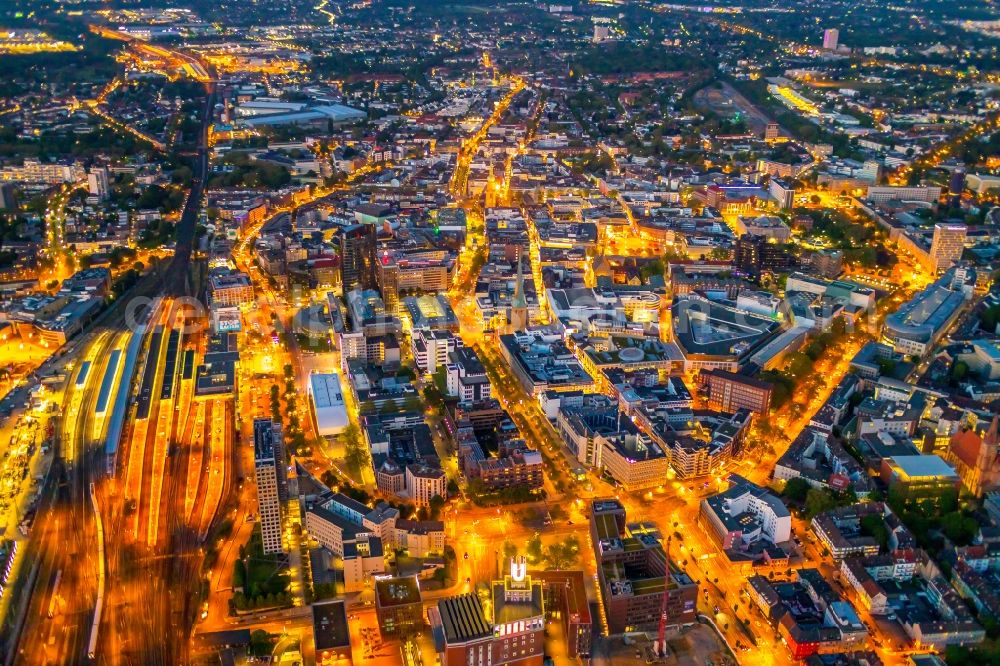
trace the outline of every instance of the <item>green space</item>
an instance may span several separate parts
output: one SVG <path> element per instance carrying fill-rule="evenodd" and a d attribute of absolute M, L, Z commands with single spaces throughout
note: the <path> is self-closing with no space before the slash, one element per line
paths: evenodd
<path fill-rule="evenodd" d="M 242 611 L 291 605 L 291 596 L 289 592 L 290 576 L 287 572 L 284 557 L 279 554 L 264 554 L 260 526 L 255 526 L 250 539 L 246 545 L 240 547 L 240 557 L 234 562 L 233 581 L 234 594 L 230 605 L 237 611 Z"/>
<path fill-rule="evenodd" d="M 798 508 L 805 519 L 810 520 L 815 516 L 838 507 L 851 505 L 856 503 L 858 498 L 852 490 L 838 492 L 828 488 L 814 488 L 803 478 L 794 478 L 787 481 L 782 493 L 788 504 L 792 504 Z"/>
<path fill-rule="evenodd" d="M 897 492 L 890 490 L 887 500 L 888 504 L 915 536 L 918 545 L 937 559 L 949 543 L 954 546 L 966 546 L 972 543 L 979 529 L 979 522 L 973 510 L 972 506 L 959 501 L 959 493 L 955 490 L 950 490 L 937 497 L 918 499 L 908 498 Z"/>
<path fill-rule="evenodd" d="M 230 152 L 219 162 L 224 171 L 213 175 L 208 179 L 207 188 L 211 189 L 229 187 L 236 187 L 277 189 L 291 182 L 291 175 L 287 168 L 277 165 L 253 160 L 246 152 Z"/>
<path fill-rule="evenodd" d="M 480 478 L 472 478 L 467 485 L 466 492 L 470 500 L 479 507 L 489 507 L 537 501 L 545 498 L 545 492 L 541 489 L 533 489 L 525 485 L 519 485 L 495 490 L 488 488 Z"/>

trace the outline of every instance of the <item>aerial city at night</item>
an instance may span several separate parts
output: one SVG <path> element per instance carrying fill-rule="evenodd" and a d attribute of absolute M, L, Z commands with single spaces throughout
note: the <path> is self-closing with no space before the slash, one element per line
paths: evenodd
<path fill-rule="evenodd" d="M 1000 666 L 1000 4 L 989 0 L 391 0 L 7 0 L 0 2 L 0 665 L 565 666 Z"/>

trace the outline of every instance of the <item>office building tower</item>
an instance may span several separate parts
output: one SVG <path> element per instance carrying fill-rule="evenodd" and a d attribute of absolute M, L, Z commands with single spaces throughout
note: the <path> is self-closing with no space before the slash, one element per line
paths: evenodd
<path fill-rule="evenodd" d="M 346 294 L 355 289 L 377 289 L 376 262 L 376 229 L 374 225 L 368 224 L 356 224 L 343 229 L 340 239 L 341 259 L 341 277 L 343 293 Z"/>
<path fill-rule="evenodd" d="M 965 187 L 966 173 L 965 169 L 956 169 L 950 174 L 949 181 L 948 192 L 954 205 L 958 205 Z"/>
<path fill-rule="evenodd" d="M 948 269 L 961 258 L 967 233 L 967 227 L 963 224 L 950 224 L 940 223 L 935 224 L 930 252 L 930 260 L 936 273 L 940 273 Z"/>
<path fill-rule="evenodd" d="M 274 438 L 266 433 L 271 432 L 268 428 L 258 428 L 255 421 L 254 454 L 258 500 L 258 510 L 264 554 L 283 553 L 282 535 L 281 501 L 279 495 L 278 471 L 279 465 L 274 446 Z"/>
<path fill-rule="evenodd" d="M 777 139 L 780 135 L 780 128 L 777 122 L 768 122 L 765 129 L 764 139 L 767 141 L 772 141 Z"/>
<path fill-rule="evenodd" d="M 0 210 L 7 210 L 16 211 L 18 207 L 16 187 L 11 183 L 0 184 Z"/>
<path fill-rule="evenodd" d="M 763 235 L 744 234 L 736 240 L 734 256 L 734 265 L 744 274 L 757 276 L 766 272 L 774 273 L 792 270 L 795 266 L 795 258 L 787 251 L 783 245 L 775 242 Z"/>
<path fill-rule="evenodd" d="M 97 166 L 90 169 L 88 173 L 88 190 L 90 194 L 104 200 L 108 198 L 110 189 L 109 184 L 109 175 L 107 167 L 103 166 Z"/>
<path fill-rule="evenodd" d="M 838 48 L 839 34 L 839 30 L 835 28 L 825 29 L 823 36 L 823 49 L 830 50 L 835 50 Z"/>
<path fill-rule="evenodd" d="M 590 512 L 590 534 L 597 565 L 597 581 L 609 633 L 616 634 L 638 628 L 651 629 L 658 626 L 663 618 L 668 628 L 677 628 L 697 621 L 698 584 L 673 562 L 663 543 L 637 528 L 639 524 L 627 522 L 625 508 L 617 498 L 591 499 Z"/>
<path fill-rule="evenodd" d="M 279 499 L 283 502 L 288 500 L 288 470 L 289 462 L 285 451 L 282 426 L 280 422 L 274 422 L 270 419 L 264 418 L 256 418 L 253 424 L 255 442 L 261 439 L 269 439 L 273 448 L 277 470 L 277 478 Z"/>

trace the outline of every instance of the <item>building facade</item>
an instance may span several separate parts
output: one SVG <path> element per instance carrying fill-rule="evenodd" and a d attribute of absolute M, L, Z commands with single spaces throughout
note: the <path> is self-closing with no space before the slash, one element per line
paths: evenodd
<path fill-rule="evenodd" d="M 356 289 L 375 289 L 377 285 L 376 264 L 377 236 L 375 226 L 370 224 L 356 224 L 343 229 L 340 238 L 341 262 L 341 283 L 344 294 Z"/>
<path fill-rule="evenodd" d="M 272 438 L 264 436 L 258 437 L 255 429 L 254 455 L 258 500 L 258 510 L 264 554 L 284 553 L 282 542 L 282 518 L 281 503 L 279 495 L 278 463 Z"/>
<path fill-rule="evenodd" d="M 760 414 L 767 414 L 769 410 L 773 388 L 771 384 L 754 378 L 722 370 L 709 370 L 701 373 L 699 379 L 708 390 L 708 403 L 710 408 L 722 411 L 733 412 L 742 408 Z"/>

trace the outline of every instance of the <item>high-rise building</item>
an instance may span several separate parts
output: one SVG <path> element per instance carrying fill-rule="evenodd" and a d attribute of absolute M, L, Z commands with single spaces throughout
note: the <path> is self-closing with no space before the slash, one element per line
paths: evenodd
<path fill-rule="evenodd" d="M 376 229 L 374 225 L 368 224 L 356 224 L 343 229 L 340 239 L 341 259 L 341 278 L 343 293 L 346 294 L 355 289 L 377 289 L 376 262 Z"/>
<path fill-rule="evenodd" d="M 440 367 L 447 366 L 449 359 L 449 354 L 462 346 L 462 341 L 452 331 L 431 329 L 416 329 L 411 336 L 411 348 L 416 366 L 423 372 L 429 374 L 434 374 Z"/>
<path fill-rule="evenodd" d="M 734 265 L 742 272 L 751 275 L 759 275 L 766 272 L 778 272 L 792 270 L 795 265 L 795 258 L 781 245 L 762 235 L 744 234 L 737 239 L 734 256 Z"/>
<path fill-rule="evenodd" d="M 965 188 L 966 175 L 966 171 L 960 168 L 953 171 L 949 178 L 948 193 L 954 203 L 957 205 Z"/>
<path fill-rule="evenodd" d="M 835 28 L 830 28 L 823 31 L 823 49 L 830 50 L 835 50 L 838 48 L 839 34 L 839 30 Z"/>
<path fill-rule="evenodd" d="M 17 210 L 18 206 L 17 197 L 17 188 L 11 183 L 0 184 L 0 210 Z"/>
<path fill-rule="evenodd" d="M 768 122 L 765 129 L 764 139 L 767 141 L 772 141 L 777 139 L 780 135 L 780 128 L 777 122 Z"/>
<path fill-rule="evenodd" d="M 422 250 L 410 253 L 384 251 L 380 254 L 376 265 L 377 271 L 378 286 L 387 309 L 391 314 L 398 314 L 400 303 L 399 293 L 409 290 L 417 290 L 427 292 L 446 291 L 451 283 L 456 263 L 453 256 L 446 250 Z"/>
<path fill-rule="evenodd" d="M 837 278 L 843 270 L 843 252 L 839 250 L 821 249 L 812 253 L 810 259 L 812 272 L 824 278 L 833 279 Z"/>
<path fill-rule="evenodd" d="M 88 173 L 88 190 L 90 194 L 97 197 L 102 200 L 107 199 L 109 194 L 109 173 L 107 167 L 103 166 L 97 166 L 91 168 Z"/>
<path fill-rule="evenodd" d="M 268 427 L 259 427 L 255 421 L 254 436 L 254 450 L 255 470 L 258 498 L 258 509 L 264 554 L 283 553 L 281 503 L 279 493 L 279 464 L 274 445 L 273 431 L 268 421 Z"/>
<path fill-rule="evenodd" d="M 471 348 L 465 347 L 459 347 L 449 354 L 449 362 L 447 366 L 447 391 L 450 396 L 458 397 L 461 403 L 468 404 L 474 404 L 490 398 L 492 395 L 490 382 L 484 367 L 475 351 Z"/>
<path fill-rule="evenodd" d="M 208 293 L 210 304 L 215 307 L 231 307 L 251 304 L 254 300 L 254 293 L 252 283 L 248 275 L 241 272 L 219 270 L 210 274 L 208 281 Z"/>
<path fill-rule="evenodd" d="M 930 252 L 930 260 L 936 273 L 940 273 L 948 269 L 961 258 L 967 233 L 967 227 L 963 224 L 954 224 L 940 223 L 935 225 Z"/>
<path fill-rule="evenodd" d="M 712 538 L 725 551 L 741 551 L 754 542 L 767 541 L 774 545 L 786 542 L 791 538 L 791 515 L 784 503 L 768 489 L 752 483 L 736 475 L 729 477 L 730 486 L 726 491 L 701 500 L 700 521 Z"/>
<path fill-rule="evenodd" d="M 266 418 L 256 418 L 253 423 L 255 443 L 258 439 L 269 439 L 273 448 L 277 469 L 277 476 L 279 499 L 283 502 L 288 499 L 288 484 L 287 479 L 288 461 L 285 451 L 282 424 Z"/>
<path fill-rule="evenodd" d="M 379 621 L 379 630 L 383 638 L 401 635 L 409 635 L 420 631 L 424 625 L 424 615 L 419 584 L 416 577 L 382 577 L 375 580 L 375 602 L 376 614 Z"/>

